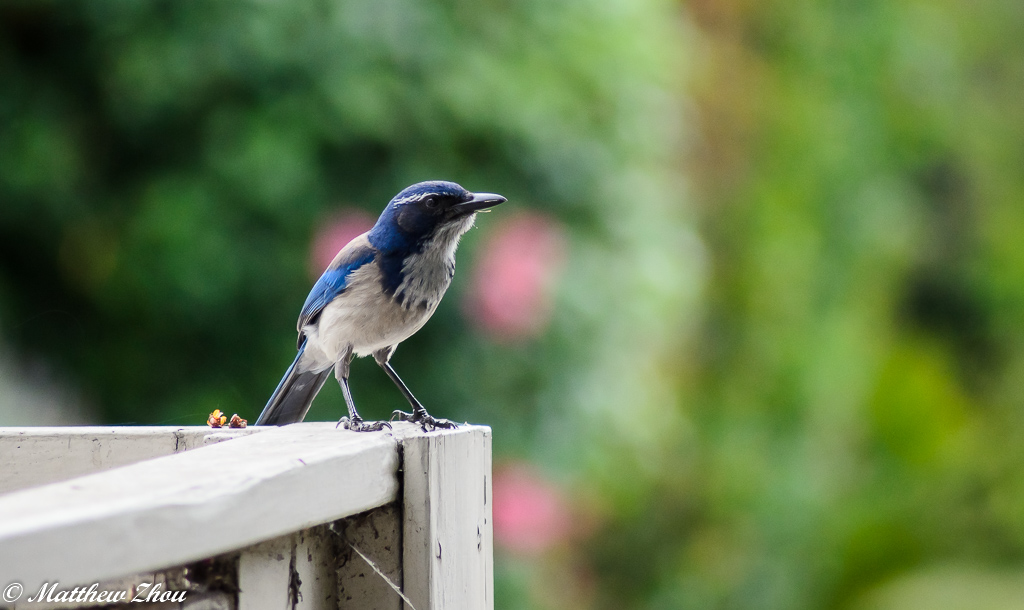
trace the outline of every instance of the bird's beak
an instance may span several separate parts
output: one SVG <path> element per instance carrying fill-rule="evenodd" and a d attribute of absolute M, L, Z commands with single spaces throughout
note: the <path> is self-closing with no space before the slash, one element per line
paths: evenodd
<path fill-rule="evenodd" d="M 503 196 L 491 193 L 474 193 L 472 200 L 457 204 L 451 208 L 459 214 L 469 214 L 504 203 L 507 199 Z"/>

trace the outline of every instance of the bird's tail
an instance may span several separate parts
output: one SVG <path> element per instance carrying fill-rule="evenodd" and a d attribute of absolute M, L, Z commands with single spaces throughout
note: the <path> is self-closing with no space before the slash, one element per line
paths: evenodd
<path fill-rule="evenodd" d="M 320 372 L 309 371 L 297 372 L 297 366 L 304 353 L 305 341 L 301 346 L 295 359 L 280 382 L 254 425 L 282 425 L 299 422 L 303 420 L 313 400 L 329 376 L 331 369 Z"/>

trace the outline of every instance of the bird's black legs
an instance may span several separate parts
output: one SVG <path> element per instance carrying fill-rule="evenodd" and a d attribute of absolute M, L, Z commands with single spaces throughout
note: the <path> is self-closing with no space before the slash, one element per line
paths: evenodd
<path fill-rule="evenodd" d="M 410 404 L 413 410 L 411 414 L 396 409 L 393 413 L 391 418 L 392 422 L 397 418 L 401 420 L 420 424 L 424 431 L 439 428 L 452 429 L 458 427 L 455 423 L 445 419 L 437 419 L 431 416 L 411 392 L 398 375 L 388 361 L 393 348 L 387 348 L 374 353 L 374 357 L 379 366 L 383 369 L 398 388 Z"/>
<path fill-rule="evenodd" d="M 384 421 L 366 422 L 358 415 L 350 389 L 348 381 L 352 352 L 350 348 L 335 367 L 335 375 L 342 389 L 348 412 L 348 416 L 340 419 L 337 425 L 344 425 L 345 429 L 356 431 L 378 431 L 386 427 L 390 429 L 390 424 Z"/>

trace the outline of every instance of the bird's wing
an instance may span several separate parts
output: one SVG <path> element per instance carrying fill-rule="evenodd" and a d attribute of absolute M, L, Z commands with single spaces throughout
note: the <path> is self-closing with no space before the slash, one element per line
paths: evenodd
<path fill-rule="evenodd" d="M 373 261 L 377 253 L 376 249 L 372 247 L 364 234 L 354 239 L 341 250 L 327 269 L 318 280 L 307 297 L 300 314 L 297 324 L 300 346 L 303 338 L 303 327 L 316 322 L 324 308 L 335 298 L 347 288 L 349 275 L 354 271 L 364 265 Z"/>

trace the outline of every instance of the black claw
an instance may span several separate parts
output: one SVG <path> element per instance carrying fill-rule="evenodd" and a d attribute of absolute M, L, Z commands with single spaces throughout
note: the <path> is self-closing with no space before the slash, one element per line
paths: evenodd
<path fill-rule="evenodd" d="M 425 432 L 426 430 L 426 425 L 429 425 L 433 429 L 454 429 L 458 428 L 458 424 L 446 419 L 437 419 L 428 416 L 428 420 L 423 421 Z"/>
<path fill-rule="evenodd" d="M 379 431 L 385 428 L 391 429 L 390 423 L 384 421 L 366 422 L 361 419 L 353 419 L 351 420 L 347 417 L 342 417 L 336 426 L 343 424 L 345 429 L 358 432 L 366 432 Z"/>
<path fill-rule="evenodd" d="M 400 421 L 415 422 L 415 415 L 410 413 L 406 413 L 400 410 L 394 410 L 390 418 L 393 423 L 397 417 Z"/>
<path fill-rule="evenodd" d="M 400 410 L 395 410 L 390 418 L 392 422 L 397 418 L 401 421 L 405 421 L 420 424 L 422 431 L 427 432 L 437 429 L 454 429 L 459 426 L 455 423 L 445 419 L 437 419 L 425 412 L 406 413 Z"/>

